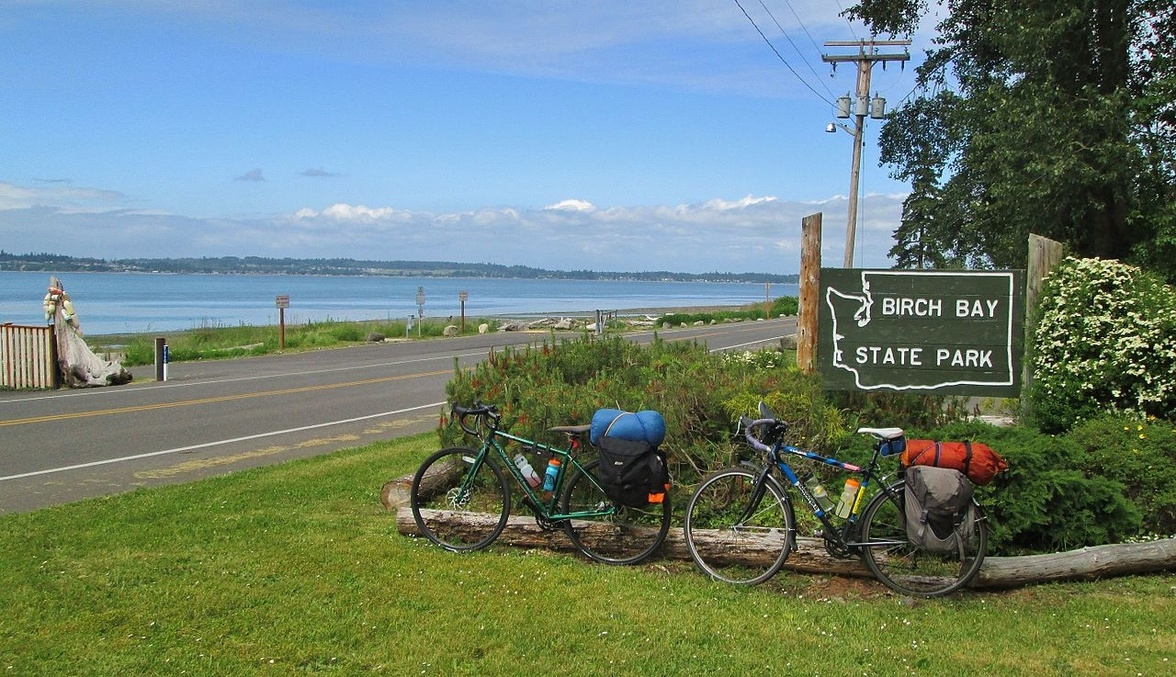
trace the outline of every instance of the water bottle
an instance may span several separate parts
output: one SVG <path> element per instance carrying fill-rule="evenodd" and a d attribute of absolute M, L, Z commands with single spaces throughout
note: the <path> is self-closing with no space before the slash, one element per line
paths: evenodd
<path fill-rule="evenodd" d="M 852 511 L 860 486 L 860 482 L 854 478 L 850 478 L 846 480 L 844 489 L 836 508 L 836 515 L 841 518 L 848 518 Z"/>
<path fill-rule="evenodd" d="M 540 479 L 537 473 L 521 452 L 514 457 L 514 461 L 527 483 L 532 487 L 537 487 L 540 483 Z"/>
<path fill-rule="evenodd" d="M 543 484 L 543 490 L 549 492 L 554 490 L 556 480 L 560 467 L 561 463 L 558 458 L 553 457 L 550 461 L 546 469 Z"/>
<path fill-rule="evenodd" d="M 827 512 L 831 510 L 834 506 L 825 489 L 816 475 L 811 475 L 805 480 L 805 484 L 813 496 L 821 510 Z"/>

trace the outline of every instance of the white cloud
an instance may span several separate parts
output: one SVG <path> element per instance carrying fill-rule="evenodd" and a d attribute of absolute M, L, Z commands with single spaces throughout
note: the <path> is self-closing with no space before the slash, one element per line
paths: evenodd
<path fill-rule="evenodd" d="M 554 211 L 581 212 L 589 212 L 595 210 L 595 206 L 586 201 L 575 199 L 568 199 L 546 207 L 543 210 Z"/>
<path fill-rule="evenodd" d="M 17 209 L 44 206 L 66 211 L 108 210 L 122 202 L 126 198 L 123 194 L 116 191 L 66 185 L 61 181 L 53 181 L 51 186 L 20 186 L 12 183 L 0 181 L 0 210 Z"/>
<path fill-rule="evenodd" d="M 126 209 L 115 192 L 61 187 L 31 188 L 0 182 L 0 232 L 4 233 L 3 249 L 14 253 L 51 252 L 74 256 L 108 258 L 250 255 L 274 257 L 433 260 L 497 263 L 566 270 L 635 271 L 796 273 L 799 268 L 800 222 L 806 215 L 823 212 L 823 244 L 826 261 L 839 266 L 845 230 L 846 199 L 839 197 L 813 203 L 790 202 L 770 196 L 747 196 L 736 199 L 717 198 L 696 204 L 601 208 L 579 199 L 562 200 L 542 209 L 494 208 L 436 214 L 337 202 L 321 209 L 305 207 L 288 214 L 264 218 L 200 219 Z M 856 258 L 865 266 L 885 266 L 893 230 L 900 220 L 902 196 L 869 194 L 863 197 Z M 114 203 L 104 210 L 95 207 L 104 199 Z M 92 202 L 88 210 L 77 209 L 78 202 Z"/>

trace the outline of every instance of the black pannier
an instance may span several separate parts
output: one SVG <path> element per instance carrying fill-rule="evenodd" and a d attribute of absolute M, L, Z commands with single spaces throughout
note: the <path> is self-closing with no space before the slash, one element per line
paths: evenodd
<path fill-rule="evenodd" d="M 631 507 L 641 507 L 651 502 L 662 502 L 668 483 L 664 454 L 644 440 L 627 440 L 606 435 L 599 438 L 596 445 L 599 454 L 598 478 L 608 497 L 619 504 Z"/>

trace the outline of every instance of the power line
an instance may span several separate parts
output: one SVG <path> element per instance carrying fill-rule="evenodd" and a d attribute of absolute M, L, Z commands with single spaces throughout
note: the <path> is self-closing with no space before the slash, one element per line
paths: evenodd
<path fill-rule="evenodd" d="M 815 78 L 817 82 L 820 82 L 831 98 L 836 96 L 816 71 L 800 49 L 788 34 L 765 3 L 764 0 L 759 0 L 760 5 L 772 20 L 785 38 L 801 58 Z M 800 18 L 789 2 L 785 0 L 802 29 L 813 43 L 815 48 L 816 45 Z"/>
<path fill-rule="evenodd" d="M 802 84 L 820 99 L 831 106 L 836 105 L 811 86 L 788 62 L 780 53 L 771 42 L 748 13 L 739 0 L 735 0 L 735 4 L 737 5 L 765 42 L 777 57 Z"/>
<path fill-rule="evenodd" d="M 785 3 L 789 8 L 793 15 L 815 49 L 819 52 L 820 48 L 811 34 L 808 30 L 798 13 L 793 6 L 790 0 L 785 0 Z"/>
<path fill-rule="evenodd" d="M 835 0 L 839 10 L 839 16 L 844 18 L 849 28 L 851 33 L 855 39 L 859 39 L 854 28 L 853 24 L 845 15 L 845 9 L 841 4 L 840 0 Z"/>

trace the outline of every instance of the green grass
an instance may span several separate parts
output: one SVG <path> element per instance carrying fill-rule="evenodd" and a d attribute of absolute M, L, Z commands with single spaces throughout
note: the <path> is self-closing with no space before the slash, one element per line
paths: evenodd
<path fill-rule="evenodd" d="M 155 336 L 162 335 L 167 339 L 170 361 L 174 362 L 262 355 L 280 352 L 283 348 L 279 326 L 200 326 L 185 331 L 130 334 L 116 334 L 87 337 L 87 342 L 97 354 L 118 353 L 122 356 L 119 362 L 125 367 L 155 363 Z M 369 334 L 376 333 L 390 339 L 439 338 L 451 321 L 443 319 L 427 318 L 423 322 L 415 324 L 410 334 L 406 335 L 406 321 L 344 321 L 328 320 L 286 325 L 284 348 L 289 352 L 353 345 L 365 342 Z M 492 331 L 497 330 L 499 320 L 467 317 L 464 335 L 477 334 L 480 323 L 487 323 Z M 452 322 L 460 328 L 460 320 Z"/>
<path fill-rule="evenodd" d="M 632 568 L 607 567 L 570 555 L 499 547 L 458 556 L 396 533 L 393 516 L 378 503 L 383 482 L 411 471 L 437 443 L 428 434 L 216 478 L 0 517 L 0 675 L 252 674 L 597 675 L 923 674 L 930 675 L 1165 675 L 1176 664 L 1176 577 L 1168 575 L 1049 585 L 911 603 L 885 593 L 874 583 L 784 572 L 766 586 L 746 590 L 708 582 L 687 563 L 660 561 Z"/>

